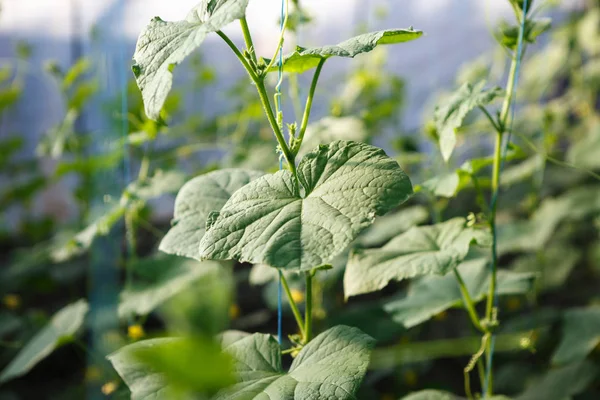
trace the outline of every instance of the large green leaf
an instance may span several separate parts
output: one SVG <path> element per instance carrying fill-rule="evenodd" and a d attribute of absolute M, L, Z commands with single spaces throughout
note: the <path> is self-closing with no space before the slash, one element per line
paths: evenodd
<path fill-rule="evenodd" d="M 422 390 L 424 391 L 415 392 L 401 398 L 401 400 L 461 400 L 461 398 L 449 392 L 434 390 Z"/>
<path fill-rule="evenodd" d="M 431 389 L 412 393 L 402 398 L 401 400 L 465 400 L 465 398 L 455 395 L 449 392 L 434 390 L 429 390 Z M 501 395 L 497 396 L 486 397 L 487 400 L 511 400 L 507 397 Z"/>
<path fill-rule="evenodd" d="M 472 177 L 477 175 L 479 171 L 488 166 L 492 165 L 493 161 L 493 156 L 472 159 L 463 163 L 459 168 L 452 172 L 431 178 L 421 184 L 415 186 L 415 192 L 425 189 L 437 196 L 450 198 L 455 196 L 459 192 L 470 184 Z M 505 157 L 506 161 L 525 157 L 525 153 L 518 147 L 511 144 L 510 148 Z M 504 178 L 508 168 L 503 173 L 502 178 Z"/>
<path fill-rule="evenodd" d="M 194 399 L 200 393 L 207 393 L 214 392 L 235 382 L 232 372 L 233 364 L 231 357 L 223 353 L 217 343 L 205 338 L 161 338 L 141 341 L 124 347 L 107 357 L 130 389 L 132 400 L 153 400 Z"/>
<path fill-rule="evenodd" d="M 181 189 L 177 196 L 175 203 L 174 217 L 171 228 L 160 243 L 159 250 L 168 253 L 198 259 L 200 258 L 199 249 L 200 241 L 205 232 L 206 220 L 211 212 L 220 210 L 235 191 L 263 175 L 262 172 L 238 169 L 224 169 L 199 176 L 187 182 Z"/>
<path fill-rule="evenodd" d="M 593 382 L 598 373 L 598 368 L 593 364 L 589 362 L 582 362 L 578 363 L 573 363 L 561 368 L 553 369 L 549 370 L 541 379 L 533 384 L 521 395 L 515 398 L 517 400 L 563 400 L 570 399 L 575 395 L 583 391 L 589 384 Z"/>
<path fill-rule="evenodd" d="M 57 312 L 45 327 L 32 338 L 21 350 L 18 354 L 2 372 L 0 375 L 0 384 L 7 381 L 23 375 L 30 371 L 34 366 L 54 351 L 54 350 L 72 339 L 73 335 L 78 331 L 83 324 L 88 310 L 88 303 L 84 300 L 80 300 L 65 307 Z"/>
<path fill-rule="evenodd" d="M 290 171 L 280 171 L 275 174 L 261 177 L 234 193 L 219 213 L 212 214 L 207 225 L 208 229 L 200 244 L 200 256 L 207 259 L 236 259 L 243 262 L 262 263 L 278 268 L 307 270 L 327 263 L 344 250 L 360 231 L 371 224 L 377 215 L 381 215 L 405 201 L 413 193 L 410 180 L 395 161 L 386 156 L 383 150 L 363 143 L 337 141 L 327 145 L 323 145 L 304 157 L 297 168 L 300 187 Z"/>
<path fill-rule="evenodd" d="M 596 306 L 592 306 L 587 308 L 572 309 L 565 312 L 563 318 L 563 336 L 561 341 L 553 356 L 552 361 L 555 364 L 565 364 L 583 360 L 600 342 L 600 307 Z"/>
<path fill-rule="evenodd" d="M 380 290 L 393 280 L 399 281 L 408 278 L 429 274 L 443 275 L 460 264 L 465 259 L 472 243 L 487 244 L 489 240 L 489 234 L 484 231 L 466 226 L 466 220 L 462 218 L 455 218 L 446 222 L 432 226 L 414 227 L 393 239 L 380 249 L 354 250 L 350 255 L 344 278 L 344 289 L 346 297 Z"/>
<path fill-rule="evenodd" d="M 347 57 L 352 58 L 359 54 L 372 51 L 377 45 L 392 44 L 410 41 L 419 38 L 424 32 L 416 30 L 411 28 L 407 29 L 401 29 L 385 30 L 367 33 L 349 39 L 336 45 L 330 45 L 321 47 L 303 48 L 298 46 L 294 52 L 283 57 L 283 68 L 285 72 L 300 73 L 304 72 L 317 66 L 321 60 L 331 57 Z M 278 67 L 274 66 L 270 71 L 276 71 Z M 268 63 L 271 60 L 264 60 Z"/>
<path fill-rule="evenodd" d="M 573 189 L 558 197 L 545 199 L 529 220 L 506 223 L 498 226 L 498 233 L 499 253 L 504 253 L 518 251 L 532 251 L 541 249 L 545 245 L 561 222 L 565 220 L 577 220 L 600 213 L 600 188 L 594 184 Z"/>
<path fill-rule="evenodd" d="M 133 69 L 137 83 L 142 93 L 147 117 L 157 120 L 172 85 L 172 70 L 202 44 L 208 34 L 217 31 L 232 22 L 243 17 L 249 0 L 202 0 L 188 15 L 185 21 L 167 22 L 156 16 L 140 35 L 136 47 Z"/>
<path fill-rule="evenodd" d="M 347 399 L 355 399 L 356 392 L 368 367 L 370 350 L 374 345 L 374 340 L 356 328 L 341 325 L 330 329 L 319 335 L 306 345 L 294 360 L 287 374 L 282 368 L 280 346 L 271 335 L 256 334 L 242 338 L 225 347 L 225 351 L 233 356 L 237 363 L 235 371 L 240 382 L 216 395 L 215 400 L 246 399 L 264 398 L 272 400 Z"/>
<path fill-rule="evenodd" d="M 162 255 L 142 260 L 129 267 L 135 275 L 132 285 L 124 289 L 121 294 L 121 299 L 118 310 L 119 316 L 123 318 L 133 315 L 146 315 L 163 303 L 184 290 L 198 283 L 200 279 L 216 272 L 222 265 L 216 262 L 210 261 L 199 262 L 179 257 Z"/>
<path fill-rule="evenodd" d="M 434 114 L 434 119 L 438 132 L 442 157 L 447 161 L 450 157 L 456 145 L 456 137 L 455 130 L 461 126 L 466 115 L 475 108 L 489 104 L 495 99 L 503 95 L 502 89 L 498 87 L 494 87 L 489 89 L 484 89 L 486 81 L 482 81 L 474 85 L 467 83 L 460 87 L 445 104 L 436 107 Z"/>
<path fill-rule="evenodd" d="M 391 314 L 394 321 L 408 328 L 415 326 L 429 319 L 435 315 L 451 307 L 462 305 L 462 297 L 456 277 L 452 273 L 444 276 L 425 276 L 411 285 L 406 297 L 386 303 L 385 310 Z M 457 268 L 463 279 L 473 301 L 477 302 L 484 299 L 488 291 L 491 272 L 486 258 L 477 258 L 462 263 Z M 526 293 L 532 288 L 535 275 L 531 273 L 519 273 L 507 271 L 498 271 L 497 293 L 501 295 Z"/>
<path fill-rule="evenodd" d="M 510 269 L 516 272 L 535 272 L 538 276 L 536 283 L 537 290 L 544 291 L 556 288 L 560 288 L 564 283 L 575 266 L 580 260 L 582 255 L 580 250 L 574 247 L 559 243 L 555 244 L 552 243 L 545 249 L 534 254 L 526 254 L 515 260 Z"/>

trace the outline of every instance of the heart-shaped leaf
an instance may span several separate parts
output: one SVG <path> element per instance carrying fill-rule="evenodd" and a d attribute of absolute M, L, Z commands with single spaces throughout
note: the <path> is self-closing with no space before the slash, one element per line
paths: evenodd
<path fill-rule="evenodd" d="M 236 259 L 243 262 L 262 263 L 278 268 L 308 270 L 328 263 L 348 245 L 363 229 L 371 224 L 377 215 L 383 214 L 405 201 L 412 193 L 412 187 L 409 179 L 397 163 L 385 155 L 384 150 L 362 143 L 343 141 L 337 141 L 327 145 L 323 145 L 304 157 L 297 168 L 299 186 L 290 171 L 280 171 L 272 175 L 266 175 L 252 182 L 233 194 L 218 215 L 213 215 L 206 233 L 199 244 L 201 257 L 207 259 Z"/>
<path fill-rule="evenodd" d="M 139 36 L 134 57 L 134 64 L 132 68 L 138 85 L 141 90 L 147 116 L 155 120 L 159 118 L 161 110 L 172 85 L 172 70 L 202 44 L 208 34 L 217 31 L 232 22 L 243 17 L 249 0 L 202 0 L 188 15 L 185 21 L 166 22 L 156 16 Z"/>
<path fill-rule="evenodd" d="M 455 130 L 461 126 L 466 115 L 475 108 L 489 104 L 495 99 L 502 96 L 504 92 L 500 87 L 494 87 L 489 89 L 485 89 L 485 80 L 473 85 L 467 83 L 460 87 L 452 96 L 449 100 L 442 105 L 436 107 L 434 114 L 434 119 L 438 132 L 441 152 L 445 161 L 448 161 L 456 145 L 456 135 Z"/>
<path fill-rule="evenodd" d="M 214 396 L 214 400 L 257 398 L 267 398 L 273 400 L 343 399 L 356 399 L 354 394 L 360 385 L 369 363 L 370 350 L 374 345 L 374 340 L 356 328 L 341 325 L 330 329 L 317 336 L 303 348 L 293 362 L 287 374 L 282 368 L 280 346 L 272 336 L 263 334 L 255 334 L 241 338 L 239 337 L 223 349 L 237 360 L 235 371 L 240 382 Z"/>
<path fill-rule="evenodd" d="M 80 300 L 69 305 L 58 311 L 44 328 L 33 337 L 2 372 L 0 375 L 0 383 L 2 383 L 23 375 L 30 371 L 34 366 L 54 351 L 54 350 L 72 339 L 73 335 L 78 331 L 83 324 L 89 308 L 86 300 Z"/>
<path fill-rule="evenodd" d="M 452 273 L 444 276 L 426 276 L 411 284 L 408 294 L 404 298 L 392 301 L 385 305 L 385 310 L 392 315 L 393 320 L 407 328 L 415 326 L 429 319 L 435 315 L 451 307 L 462 305 L 462 296 L 456 278 Z M 457 270 L 461 275 L 473 301 L 477 302 L 484 299 L 488 291 L 491 271 L 489 267 L 487 258 L 478 258 L 471 260 L 465 261 L 458 266 Z M 535 275 L 531 273 L 518 273 L 507 271 L 498 271 L 497 293 L 501 295 L 526 293 L 532 288 Z"/>
<path fill-rule="evenodd" d="M 346 297 L 380 290 L 393 280 L 397 281 L 422 275 L 431 274 L 443 275 L 457 266 L 465 259 L 472 243 L 488 244 L 490 239 L 488 232 L 466 226 L 466 220 L 462 218 L 455 218 L 446 222 L 432 226 L 414 227 L 393 239 L 380 249 L 354 250 L 350 255 L 344 278 L 344 288 Z"/>
<path fill-rule="evenodd" d="M 187 182 L 181 189 L 176 198 L 175 205 L 173 225 L 161 242 L 159 248 L 162 252 L 198 259 L 200 258 L 199 249 L 200 241 L 205 232 L 207 218 L 211 212 L 220 210 L 235 191 L 263 175 L 262 172 L 238 169 L 224 169 L 199 176 Z"/>
<path fill-rule="evenodd" d="M 422 36 L 423 32 L 410 28 L 408 29 L 401 29 L 385 30 L 367 33 L 349 39 L 336 45 L 308 48 L 297 47 L 293 53 L 284 56 L 283 63 L 284 72 L 301 73 L 316 67 L 322 60 L 331 57 L 347 57 L 352 58 L 359 54 L 372 51 L 377 45 L 392 44 L 411 41 Z M 270 71 L 276 71 L 278 66 L 274 66 Z M 266 61 L 267 65 L 271 61 L 267 59 Z"/>

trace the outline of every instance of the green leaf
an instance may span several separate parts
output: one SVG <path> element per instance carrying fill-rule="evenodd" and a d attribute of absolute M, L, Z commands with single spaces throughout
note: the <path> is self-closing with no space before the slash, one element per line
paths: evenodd
<path fill-rule="evenodd" d="M 434 195 L 448 198 L 453 197 L 459 192 L 469 185 L 472 181 L 471 176 L 476 176 L 479 171 L 493 163 L 493 156 L 472 159 L 465 162 L 457 169 L 453 172 L 432 178 L 415 187 L 415 191 L 419 191 L 425 189 Z M 523 158 L 525 153 L 517 146 L 511 144 L 510 148 L 505 157 L 506 161 Z M 509 167 L 502 174 L 503 179 L 509 171 Z"/>
<path fill-rule="evenodd" d="M 412 227 L 427 221 L 429 215 L 427 209 L 422 206 L 412 206 L 414 207 L 405 208 L 397 212 L 380 217 L 376 219 L 372 226 L 367 229 L 357 240 L 359 245 L 365 247 L 373 247 L 381 245 L 387 242 L 394 237 L 406 231 Z"/>
<path fill-rule="evenodd" d="M 422 390 L 424 391 L 415 392 L 401 398 L 401 400 L 461 400 L 461 398 L 449 392 L 434 390 Z"/>
<path fill-rule="evenodd" d="M 592 307 L 571 309 L 565 312 L 563 318 L 563 336 L 561 341 L 552 358 L 553 364 L 564 364 L 582 361 L 600 342 L 600 307 L 596 306 L 590 306 Z"/>
<path fill-rule="evenodd" d="M 185 182 L 185 174 L 178 171 L 164 171 L 158 170 L 152 177 L 136 181 L 128 185 L 125 192 L 127 196 L 138 199 L 147 200 L 153 199 L 165 194 L 169 194 L 174 193 L 181 189 Z"/>
<path fill-rule="evenodd" d="M 294 52 L 283 57 L 283 68 L 284 72 L 300 73 L 304 72 L 317 66 L 321 60 L 331 57 L 347 57 L 352 58 L 359 54 L 372 51 L 377 45 L 392 44 L 407 42 L 419 38 L 424 32 L 416 30 L 411 28 L 407 29 L 401 29 L 385 30 L 367 33 L 352 38 L 338 44 L 320 47 L 304 48 L 298 46 Z M 277 64 L 269 71 L 270 72 L 277 70 Z M 271 60 L 265 59 L 267 65 Z"/>
<path fill-rule="evenodd" d="M 539 19 L 527 19 L 525 25 L 525 29 L 523 37 L 524 42 L 529 43 L 535 43 L 537 37 L 547 31 L 551 28 L 551 18 L 541 18 Z M 496 35 L 501 44 L 512 50 L 516 49 L 518 44 L 519 32 L 522 26 L 518 25 L 509 25 L 506 21 L 502 21 Z"/>
<path fill-rule="evenodd" d="M 199 247 L 200 241 L 205 232 L 207 218 L 211 212 L 221 210 L 234 192 L 256 179 L 264 175 L 262 172 L 238 169 L 224 169 L 199 176 L 189 181 L 182 187 L 177 196 L 175 202 L 174 218 L 172 222 L 172 227 L 161 241 L 159 248 L 162 252 L 198 259 L 200 258 Z"/>
<path fill-rule="evenodd" d="M 500 254 L 519 251 L 533 251 L 541 249 L 548 241 L 560 223 L 565 220 L 577 220 L 600 213 L 600 188 L 594 185 L 589 185 L 573 189 L 558 197 L 545 199 L 528 221 L 512 221 L 498 226 L 498 250 Z"/>
<path fill-rule="evenodd" d="M 412 393 L 402 398 L 401 400 L 466 400 L 465 398 L 455 395 L 449 392 L 434 390 L 429 390 L 431 389 Z M 486 400 L 511 400 L 507 397 L 500 395 L 496 396 L 486 397 Z"/>
<path fill-rule="evenodd" d="M 90 247 L 96 237 L 100 235 L 106 235 L 110 230 L 124 215 L 126 209 L 119 204 L 114 206 L 104 215 L 99 218 L 93 223 L 69 239 L 52 249 L 50 253 L 50 257 L 53 262 L 63 262 L 85 253 Z"/>
<path fill-rule="evenodd" d="M 136 315 L 146 315 L 175 295 L 194 285 L 198 285 L 198 281 L 222 267 L 219 263 L 210 261 L 200 262 L 178 257 L 159 254 L 157 257 L 141 260 L 129 267 L 135 276 L 134 283 L 122 291 L 118 310 L 119 316 L 123 318 Z"/>
<path fill-rule="evenodd" d="M 280 346 L 272 336 L 263 334 L 256 334 L 238 339 L 223 349 L 237 360 L 236 371 L 239 379 L 238 383 L 218 394 L 213 400 L 267 398 L 273 400 L 344 399 L 355 399 L 355 394 L 369 365 L 369 353 L 374 344 L 374 340 L 356 328 L 344 326 L 336 326 L 317 336 L 303 348 L 292 363 L 289 372 L 285 373 L 282 368 Z"/>
<path fill-rule="evenodd" d="M 532 385 L 521 395 L 515 398 L 517 400 L 564 400 L 568 399 L 584 390 L 593 382 L 598 372 L 598 368 L 593 364 L 589 362 L 582 362 L 580 363 L 574 363 L 564 367 L 550 370 L 537 382 Z"/>
<path fill-rule="evenodd" d="M 435 315 L 452 307 L 462 306 L 463 302 L 462 297 L 456 277 L 452 273 L 444 276 L 426 276 L 412 283 L 406 297 L 385 304 L 385 310 L 392 315 L 393 320 L 406 328 L 410 328 L 428 320 Z M 487 258 L 477 258 L 473 260 L 465 261 L 457 267 L 457 271 L 461 274 L 471 297 L 475 303 L 484 299 L 488 291 L 491 273 Z M 535 275 L 531 273 L 519 273 L 507 271 L 498 271 L 497 295 L 520 294 L 525 293 L 532 289 Z"/>
<path fill-rule="evenodd" d="M 249 0 L 202 0 L 188 15 L 186 20 L 175 22 L 166 22 L 156 16 L 141 34 L 138 40 L 134 57 L 134 64 L 132 68 L 138 85 L 141 90 L 147 116 L 155 120 L 159 119 L 161 110 L 172 85 L 172 70 L 202 44 L 208 34 L 219 30 L 230 23 L 243 17 Z"/>
<path fill-rule="evenodd" d="M 107 357 L 130 389 L 132 400 L 156 400 L 189 399 L 197 398 L 198 393 L 212 393 L 235 382 L 233 375 L 233 359 L 222 352 L 219 345 L 211 340 L 204 338 L 160 338 L 141 341 L 124 347 Z"/>
<path fill-rule="evenodd" d="M 263 263 L 278 268 L 307 270 L 328 263 L 348 245 L 363 229 L 371 224 L 377 215 L 381 215 L 405 201 L 413 193 L 410 180 L 396 162 L 388 157 L 383 150 L 363 143 L 337 141 L 327 145 L 323 145 L 303 158 L 298 167 L 298 179 L 303 188 L 298 186 L 291 172 L 287 170 L 264 176 L 238 190 L 227 202 L 200 242 L 200 257 L 208 259 L 236 259 L 242 262 Z"/>
<path fill-rule="evenodd" d="M 434 112 L 434 122 L 438 131 L 441 152 L 445 161 L 448 161 L 456 145 L 456 136 L 455 132 L 462 124 L 464 119 L 469 112 L 478 107 L 487 105 L 497 98 L 504 95 L 503 89 L 497 87 L 493 87 L 489 89 L 484 88 L 486 82 L 482 81 L 474 85 L 467 83 L 461 86 L 444 105 L 437 106 Z"/>
<path fill-rule="evenodd" d="M 81 77 L 87 73 L 92 67 L 92 63 L 90 59 L 83 57 L 78 59 L 65 75 L 62 81 L 62 89 L 67 90 L 72 87 L 75 82 Z"/>
<path fill-rule="evenodd" d="M 577 142 L 569 148 L 567 155 L 567 161 L 581 168 L 594 169 L 600 168 L 600 124 L 597 124 L 590 129 L 588 134 L 581 140 Z"/>
<path fill-rule="evenodd" d="M 344 289 L 346 298 L 357 295 L 380 290 L 393 280 L 397 281 L 422 275 L 431 274 L 443 275 L 457 266 L 465 259 L 472 243 L 488 244 L 490 239 L 486 231 L 467 227 L 465 218 L 455 218 L 441 224 L 419 227 L 414 227 L 393 239 L 380 249 L 354 250 L 350 255 L 344 278 Z"/>
<path fill-rule="evenodd" d="M 544 250 L 534 254 L 528 254 L 516 259 L 511 266 L 511 270 L 518 272 L 531 272 L 536 273 L 538 277 L 536 285 L 539 291 L 544 291 L 562 287 L 564 283 L 575 266 L 581 259 L 581 251 L 574 247 L 558 243 L 554 245 L 547 246 Z"/>
<path fill-rule="evenodd" d="M 50 354 L 57 348 L 72 340 L 73 336 L 82 326 L 89 307 L 86 301 L 82 299 L 65 307 L 57 312 L 45 327 L 32 338 L 21 350 L 8 366 L 4 369 L 0 375 L 0 384 L 25 374 L 30 371 L 33 367 Z"/>

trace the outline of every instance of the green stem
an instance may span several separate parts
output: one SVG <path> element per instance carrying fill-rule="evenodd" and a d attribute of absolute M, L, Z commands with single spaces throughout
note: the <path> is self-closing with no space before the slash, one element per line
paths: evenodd
<path fill-rule="evenodd" d="M 295 159 L 288 146 L 284 138 L 276 119 L 265 87 L 263 78 L 259 78 L 237 47 L 223 32 L 217 30 L 217 33 L 229 46 L 247 71 L 250 77 L 256 86 L 263 108 L 280 147 L 293 174 L 296 178 L 296 172 Z"/>
<path fill-rule="evenodd" d="M 251 55 L 252 59 L 255 63 L 257 63 L 257 59 L 252 39 L 248 25 L 245 17 L 240 18 L 240 23 L 242 30 L 246 47 L 248 51 Z"/>
<path fill-rule="evenodd" d="M 460 290 L 463 298 L 463 302 L 473 325 L 477 329 L 483 333 L 486 333 L 485 329 L 481 326 L 480 319 L 474 306 L 474 303 L 471 297 L 464 281 L 457 269 L 454 269 L 454 274 L 459 285 Z"/>
<path fill-rule="evenodd" d="M 281 282 L 287 297 L 294 316 L 300 331 L 303 337 L 305 336 L 305 327 L 299 310 L 293 299 L 289 286 L 285 277 L 283 273 L 281 273 Z"/>
<path fill-rule="evenodd" d="M 510 107 L 514 96 L 515 84 L 515 76 L 518 63 L 518 55 L 514 55 L 511 61 L 511 65 L 508 77 L 506 96 L 499 117 L 499 129 L 496 134 L 491 187 L 492 191 L 489 222 L 492 234 L 492 269 L 488 294 L 487 298 L 485 318 L 488 324 L 492 322 L 493 316 L 494 300 L 497 282 L 498 257 L 497 252 L 497 242 L 496 223 L 497 203 L 503 152 L 503 137 L 506 130 Z M 489 380 L 486 385 L 486 395 L 490 397 L 493 393 L 493 371 L 488 371 Z M 485 353 L 488 360 L 491 358 L 492 354 L 491 340 L 487 340 Z M 488 332 L 490 327 L 485 327 Z"/>
<path fill-rule="evenodd" d="M 313 275 L 312 271 L 305 272 L 306 278 L 306 285 L 305 308 L 305 326 L 304 344 L 308 343 L 312 338 L 312 325 L 313 321 L 312 316 L 312 279 Z"/>
<path fill-rule="evenodd" d="M 305 132 L 307 128 L 312 106 L 314 95 L 321 71 L 326 59 L 323 57 L 317 66 L 313 77 L 308 95 L 300 128 L 298 136 L 298 148 L 302 143 Z"/>

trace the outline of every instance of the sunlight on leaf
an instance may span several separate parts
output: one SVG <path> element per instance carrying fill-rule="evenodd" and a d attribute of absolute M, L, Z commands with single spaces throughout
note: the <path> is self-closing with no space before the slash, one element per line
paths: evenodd
<path fill-rule="evenodd" d="M 416 39 L 422 36 L 423 32 L 411 28 L 407 29 L 386 30 L 368 33 L 357 36 L 335 45 L 310 48 L 303 48 L 298 46 L 294 52 L 284 56 L 283 60 L 284 72 L 300 73 L 304 72 L 317 66 L 321 60 L 331 57 L 347 57 L 352 58 L 359 54 L 372 51 L 377 45 L 392 44 L 407 42 Z M 274 66 L 269 72 L 276 71 L 278 66 Z M 267 65 L 271 60 L 265 59 Z"/>
<path fill-rule="evenodd" d="M 23 375 L 30 371 L 38 363 L 49 355 L 57 348 L 72 340 L 77 331 L 81 328 L 89 308 L 87 302 L 82 299 L 65 307 L 56 313 L 45 327 L 33 337 L 2 372 L 0 375 L 0 383 L 2 383 Z"/>
<path fill-rule="evenodd" d="M 407 200 L 412 193 L 412 187 L 409 179 L 397 163 L 391 159 L 380 149 L 363 143 L 337 141 L 327 145 L 322 145 L 304 157 L 298 167 L 298 178 L 302 188 L 298 186 L 291 173 L 285 170 L 259 178 L 236 192 L 226 203 L 201 240 L 200 253 L 203 259 L 236 259 L 242 262 L 263 263 L 278 268 L 307 270 L 328 263 L 338 254 L 366 227 L 372 224 L 376 215 L 381 215 Z"/>
<path fill-rule="evenodd" d="M 263 172 L 239 169 L 224 169 L 193 178 L 182 187 L 175 201 L 174 217 L 171 228 L 160 243 L 159 249 L 165 253 L 183 256 L 196 259 L 200 259 L 199 248 L 200 240 L 204 236 L 207 218 L 211 212 L 221 210 L 233 193 L 247 184 L 263 175 Z"/>
<path fill-rule="evenodd" d="M 455 218 L 446 222 L 431 226 L 415 227 L 396 237 L 380 249 L 354 250 L 350 255 L 344 278 L 344 292 L 346 298 L 383 289 L 390 281 L 397 281 L 422 275 L 431 274 L 443 275 L 457 266 L 464 260 L 472 244 L 489 245 L 490 241 L 490 234 L 486 231 L 467 227 L 465 218 Z"/>
<path fill-rule="evenodd" d="M 272 400 L 331 399 L 355 399 L 355 394 L 367 369 L 370 351 L 374 344 L 374 340 L 356 328 L 339 325 L 330 329 L 317 336 L 303 348 L 293 362 L 287 374 L 282 367 L 280 346 L 271 335 L 255 334 L 243 337 L 235 336 L 229 339 L 230 343 L 223 349 L 237 361 L 236 371 L 240 382 L 214 396 L 214 400 L 222 400 L 236 398 L 268 398 Z"/>
<path fill-rule="evenodd" d="M 132 68 L 138 85 L 142 93 L 146 113 L 148 117 L 155 120 L 159 118 L 162 107 L 171 89 L 173 77 L 172 73 L 173 69 L 202 44 L 208 34 L 215 32 L 232 22 L 243 17 L 249 0 L 202 0 L 188 15 L 186 20 L 174 22 L 166 22 L 156 16 L 139 36 L 134 57 L 134 64 Z"/>

